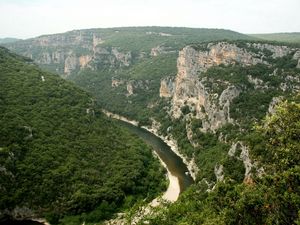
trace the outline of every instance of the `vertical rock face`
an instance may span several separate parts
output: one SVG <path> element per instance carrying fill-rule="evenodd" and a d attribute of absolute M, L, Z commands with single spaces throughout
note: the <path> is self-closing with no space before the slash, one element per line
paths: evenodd
<path fill-rule="evenodd" d="M 126 97 L 128 97 L 135 94 L 136 95 L 137 93 L 135 92 L 137 89 L 148 90 L 149 88 L 150 81 L 148 80 L 128 80 L 117 78 L 112 78 L 111 86 L 112 88 L 116 88 L 120 86 L 126 86 L 126 93 L 124 93 Z"/>
<path fill-rule="evenodd" d="M 205 78 L 200 79 L 199 75 L 207 70 L 208 68 L 222 64 L 228 65 L 231 64 L 239 63 L 243 65 L 254 65 L 258 63 L 264 63 L 261 59 L 250 53 L 232 44 L 222 42 L 213 45 L 209 44 L 207 50 L 203 51 L 199 51 L 190 46 L 185 47 L 179 54 L 177 65 L 178 72 L 174 84 L 168 84 L 166 80 L 162 80 L 161 84 L 160 93 L 161 97 L 172 97 L 171 105 L 172 103 L 171 112 L 174 118 L 179 118 L 182 114 L 182 107 L 186 106 L 194 113 L 196 118 L 202 119 L 203 131 L 211 130 L 213 131 L 219 128 L 225 124 L 233 121 L 230 117 L 230 104 L 234 98 L 238 96 L 240 92 L 238 88 L 230 84 L 219 94 L 210 89 L 205 87 Z M 169 96 L 171 92 L 173 95 Z"/>
<path fill-rule="evenodd" d="M 293 58 L 294 60 L 298 60 L 297 68 L 300 68 L 300 50 L 298 50 L 298 52 L 297 50 L 293 56 Z"/>
<path fill-rule="evenodd" d="M 251 46 L 258 49 L 263 50 L 267 49 L 268 50 L 272 53 L 273 53 L 272 56 L 274 58 L 286 56 L 288 54 L 292 52 L 292 51 L 289 47 L 285 46 L 279 46 L 267 44 L 255 43 L 251 43 L 253 44 L 248 44 L 248 46 Z"/>
<path fill-rule="evenodd" d="M 124 66 L 129 66 L 131 62 L 132 57 L 130 52 L 126 52 L 126 53 L 121 52 L 116 48 L 112 48 L 112 51 L 111 51 L 114 56 L 115 57 L 117 61 L 121 62 Z"/>
<path fill-rule="evenodd" d="M 172 77 L 168 77 L 166 78 L 165 78 L 161 80 L 160 89 L 159 93 L 160 97 L 169 98 L 173 96 L 174 90 L 174 78 Z"/>
<path fill-rule="evenodd" d="M 104 39 L 103 41 L 102 39 L 99 35 L 95 34 L 93 34 L 93 42 L 92 40 L 93 49 L 95 49 L 97 45 L 99 45 L 103 43 L 104 43 Z"/>
<path fill-rule="evenodd" d="M 268 64 L 264 59 L 266 54 L 274 58 L 286 56 L 294 51 L 296 51 L 292 59 L 300 60 L 300 52 L 286 46 L 278 46 L 266 44 L 254 43 L 246 43 L 244 47 L 239 47 L 235 44 L 225 42 L 211 43 L 200 46 L 188 46 L 184 48 L 179 52 L 179 56 L 177 60 L 177 67 L 178 71 L 174 81 L 167 78 L 161 80 L 160 93 L 160 97 L 171 98 L 171 114 L 174 118 L 178 118 L 183 115 L 182 109 L 190 108 L 184 112 L 193 112 L 191 116 L 202 120 L 202 131 L 214 131 L 226 124 L 235 122 L 230 118 L 230 103 L 240 94 L 241 89 L 228 82 L 220 80 L 211 80 L 211 77 L 200 76 L 204 73 L 211 67 L 221 65 L 233 65 L 238 64 L 242 66 L 248 66 L 255 65 L 259 63 Z M 254 88 L 265 89 L 269 87 L 261 80 L 248 75 L 248 82 L 254 84 Z M 212 83 L 215 82 L 220 82 L 221 85 L 215 84 L 219 88 L 217 92 L 211 85 L 206 86 L 207 83 Z M 289 85 L 289 79 L 285 84 Z"/>
<path fill-rule="evenodd" d="M 53 72 L 59 72 L 64 78 L 75 72 L 88 67 L 94 70 L 110 68 L 108 69 L 117 69 L 120 67 L 128 67 L 132 61 L 132 53 L 129 51 L 124 51 L 116 47 L 111 47 L 103 46 L 104 40 L 99 32 L 87 30 L 82 31 L 73 31 L 62 34 L 48 35 L 26 40 L 22 43 L 21 47 L 18 45 L 11 45 L 9 48 L 14 50 L 22 55 L 26 56 L 34 60 L 37 64 L 51 66 L 47 68 L 53 69 Z"/>
<path fill-rule="evenodd" d="M 223 165 L 215 165 L 214 171 L 217 181 L 220 182 L 224 180 L 224 176 Z"/>
<path fill-rule="evenodd" d="M 237 47 L 235 44 L 230 44 L 225 42 L 221 42 L 216 44 L 208 44 L 207 50 L 203 50 L 199 51 L 190 46 L 185 47 L 179 54 L 178 63 L 178 69 L 182 68 L 177 74 L 184 77 L 192 75 L 195 75 L 200 72 L 205 72 L 209 68 L 213 66 L 217 66 L 221 64 L 227 65 L 239 63 L 243 65 L 254 65 L 258 63 L 264 63 L 260 58 L 258 58 L 252 53 L 247 52 L 245 49 Z"/>
<path fill-rule="evenodd" d="M 79 59 L 79 64 L 81 69 L 87 67 L 88 63 L 92 60 L 92 57 L 89 55 L 83 55 L 85 56 L 80 56 Z"/>
<path fill-rule="evenodd" d="M 78 63 L 78 58 L 74 55 L 69 55 L 65 60 L 64 73 L 67 75 L 69 75 L 72 71 L 77 69 L 79 62 Z"/>

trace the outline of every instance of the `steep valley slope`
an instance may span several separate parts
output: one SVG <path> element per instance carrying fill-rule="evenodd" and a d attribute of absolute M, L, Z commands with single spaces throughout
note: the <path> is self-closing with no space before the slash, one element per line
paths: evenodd
<path fill-rule="evenodd" d="M 300 88 L 300 45 L 252 40 L 248 36 L 225 30 L 146 27 L 148 28 L 124 28 L 84 30 L 49 36 L 43 36 L 33 39 L 5 45 L 11 49 L 31 58 L 42 67 L 55 71 L 91 93 L 96 97 L 100 107 L 129 118 L 140 121 L 140 125 L 146 125 L 174 143 L 180 152 L 187 160 L 196 175 L 196 183 L 187 192 L 183 193 L 177 202 L 168 207 L 162 207 L 157 214 L 148 216 L 144 222 L 154 224 L 299 224 L 300 186 L 299 156 L 300 116 L 299 94 Z"/>
<path fill-rule="evenodd" d="M 166 188 L 164 172 L 158 160 L 153 157 L 152 150 L 138 138 L 130 134 L 110 120 L 96 108 L 96 104 L 92 96 L 57 75 L 42 71 L 29 59 L 14 54 L 0 46 L 0 174 L 0 222 L 5 224 L 7 220 L 15 219 L 20 220 L 24 219 L 45 218 L 52 224 L 70 224 L 95 223 L 109 218 L 115 213 L 129 208 L 138 201 L 150 201 Z"/>

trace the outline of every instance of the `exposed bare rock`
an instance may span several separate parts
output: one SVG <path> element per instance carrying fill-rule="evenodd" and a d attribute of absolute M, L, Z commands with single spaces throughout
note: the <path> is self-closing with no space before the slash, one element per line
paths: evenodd
<path fill-rule="evenodd" d="M 113 77 L 112 80 L 111 86 L 113 87 L 117 87 L 124 84 L 126 82 L 124 80 L 118 79 L 117 79 Z"/>
<path fill-rule="evenodd" d="M 52 63 L 57 63 L 55 64 L 62 63 L 63 63 L 65 58 L 64 52 L 60 51 L 56 51 L 52 53 Z"/>
<path fill-rule="evenodd" d="M 280 85 L 280 89 L 283 91 L 288 91 L 288 90 L 293 92 L 294 93 L 298 93 L 300 90 L 300 77 L 298 76 L 293 76 L 289 75 L 285 77 L 284 82 L 283 81 Z"/>
<path fill-rule="evenodd" d="M 255 55 L 249 53 L 233 44 L 229 44 L 221 41 L 220 43 L 208 45 L 208 50 L 204 51 L 199 51 L 190 46 L 185 47 L 182 51 L 180 51 L 177 63 L 178 72 L 175 81 L 175 85 L 172 101 L 172 114 L 175 118 L 179 118 L 182 114 L 180 109 L 184 106 L 189 106 L 189 108 L 196 112 L 196 117 L 202 119 L 207 118 L 203 123 L 203 131 L 210 130 L 215 130 L 228 122 L 232 122 L 229 115 L 230 102 L 239 95 L 240 91 L 234 86 L 230 85 L 221 93 L 220 97 L 211 90 L 207 90 L 204 85 L 202 80 L 199 79 L 199 74 L 206 71 L 210 67 L 222 64 L 228 65 L 229 64 L 241 63 L 243 65 L 252 65 L 263 62 L 260 58 L 256 58 Z"/>
<path fill-rule="evenodd" d="M 150 54 L 150 55 L 155 57 L 156 56 L 163 54 L 174 52 L 170 47 L 161 46 L 157 46 L 153 48 L 152 47 Z"/>
<path fill-rule="evenodd" d="M 268 87 L 268 85 L 264 84 L 263 80 L 259 79 L 260 78 L 255 78 L 250 75 L 247 76 L 249 83 L 253 84 L 255 89 L 267 89 Z"/>
<path fill-rule="evenodd" d="M 228 153 L 229 156 L 234 157 L 243 162 L 245 169 L 245 180 L 249 180 L 249 179 L 251 176 L 251 170 L 253 166 L 253 165 L 249 156 L 249 148 L 242 143 L 243 142 L 238 141 L 238 142 L 232 144 L 232 145 Z"/>
<path fill-rule="evenodd" d="M 39 64 L 50 64 L 52 62 L 50 54 L 47 52 L 43 52 L 40 57 L 37 61 Z"/>
<path fill-rule="evenodd" d="M 117 61 L 121 62 L 124 66 L 129 66 L 131 62 L 132 56 L 131 57 L 131 52 L 127 52 L 125 53 L 121 52 L 116 48 L 112 48 L 112 51 L 111 51 L 113 55 L 114 55 L 117 60 Z"/>
<path fill-rule="evenodd" d="M 191 128 L 191 124 L 190 123 L 186 123 L 186 129 L 187 137 L 189 141 L 194 148 L 199 146 L 199 144 L 194 140 L 193 136 L 193 132 Z"/>
<path fill-rule="evenodd" d="M 282 46 L 267 44 L 255 43 L 251 43 L 253 44 L 247 44 L 251 46 L 259 49 L 262 50 L 266 49 L 272 52 L 273 53 L 272 57 L 275 58 L 286 56 L 288 54 L 292 52 L 292 49 L 286 46 Z"/>
<path fill-rule="evenodd" d="M 172 34 L 161 32 L 159 32 L 159 33 L 150 31 L 145 33 L 148 35 L 153 35 L 166 36 L 164 37 L 174 36 Z"/>
<path fill-rule="evenodd" d="M 35 216 L 34 212 L 30 209 L 26 207 L 16 207 L 12 212 L 12 217 L 17 220 L 19 220 L 31 218 Z"/>
<path fill-rule="evenodd" d="M 162 46 L 158 46 L 153 48 L 152 47 L 150 55 L 153 56 L 157 56 L 163 53 L 164 53 L 164 48 Z"/>
<path fill-rule="evenodd" d="M 148 90 L 149 88 L 150 81 L 148 80 L 126 80 L 114 78 L 112 78 L 112 81 L 111 86 L 114 88 L 118 87 L 122 85 L 125 85 L 126 87 L 127 93 L 125 94 L 127 98 L 128 97 L 132 95 L 135 94 L 134 91 L 135 89 L 139 89 Z"/>
<path fill-rule="evenodd" d="M 218 183 L 219 182 L 220 182 L 224 180 L 224 176 L 223 165 L 215 165 L 214 170 L 215 175 Z"/>
<path fill-rule="evenodd" d="M 283 98 L 284 97 L 273 97 L 269 105 L 268 112 L 268 114 L 272 114 L 271 115 L 275 113 L 275 109 L 277 105 L 281 102 L 282 102 Z"/>
<path fill-rule="evenodd" d="M 195 76 L 201 72 L 205 72 L 208 68 L 222 64 L 227 65 L 239 63 L 243 65 L 254 65 L 258 63 L 264 63 L 257 55 L 248 52 L 244 49 L 238 47 L 234 44 L 230 44 L 225 42 L 220 42 L 216 44 L 208 44 L 207 51 L 198 51 L 190 46 L 185 47 L 179 54 L 178 63 L 178 67 L 182 68 L 182 70 L 178 71 L 178 75 L 185 77 L 191 75 Z"/>
<path fill-rule="evenodd" d="M 103 47 L 100 45 L 101 46 L 96 46 L 94 50 L 93 62 L 98 65 L 94 68 L 96 69 L 111 68 L 128 67 L 131 63 L 132 59 L 132 55 L 130 51 L 126 52 L 122 52 L 117 48 L 113 47 L 111 48 L 107 47 Z"/>
<path fill-rule="evenodd" d="M 95 34 L 93 34 L 93 41 L 92 42 L 93 48 L 94 50 L 96 46 L 101 44 L 105 42 L 104 41 L 99 35 Z"/>
<path fill-rule="evenodd" d="M 173 96 L 174 90 L 174 77 L 167 77 L 161 80 L 161 81 L 159 94 L 161 98 L 162 97 L 169 98 Z"/>
<path fill-rule="evenodd" d="M 64 72 L 66 75 L 67 76 L 71 74 L 71 72 L 77 69 L 79 62 L 78 63 L 78 58 L 73 54 L 68 56 L 67 57 L 65 60 Z"/>
<path fill-rule="evenodd" d="M 92 56 L 88 55 L 83 55 L 85 56 L 80 56 L 79 59 L 79 64 L 81 69 L 87 67 L 88 63 L 92 60 Z"/>
<path fill-rule="evenodd" d="M 128 93 L 126 95 L 127 97 L 133 94 L 133 86 L 132 82 L 128 82 L 127 85 L 127 87 L 126 88 Z"/>
<path fill-rule="evenodd" d="M 293 56 L 293 59 L 296 60 L 298 60 L 298 64 L 297 64 L 296 68 L 300 68 L 300 50 L 298 50 L 298 52 L 297 50 Z"/>

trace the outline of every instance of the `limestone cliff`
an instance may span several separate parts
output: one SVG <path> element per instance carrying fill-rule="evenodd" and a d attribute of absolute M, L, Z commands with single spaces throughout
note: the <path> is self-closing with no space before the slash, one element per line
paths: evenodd
<path fill-rule="evenodd" d="M 173 96 L 174 90 L 174 78 L 172 77 L 167 77 L 161 80 L 159 93 L 160 97 L 163 97 L 168 98 Z"/>
<path fill-rule="evenodd" d="M 89 68 L 93 70 L 109 68 L 117 69 L 120 67 L 127 67 L 131 64 L 133 59 L 131 51 L 124 51 L 118 47 L 103 46 L 105 41 L 100 33 L 95 31 L 84 30 L 82 31 L 72 31 L 67 33 L 41 36 L 36 38 L 26 40 L 22 42 L 11 45 L 7 47 L 17 52 L 34 60 L 38 64 L 46 67 L 60 74 L 64 77 L 68 77 L 71 73 L 76 72 L 85 68 Z"/>
<path fill-rule="evenodd" d="M 158 55 L 169 53 L 173 53 L 177 51 L 173 50 L 172 49 L 171 47 L 161 46 L 157 46 L 153 48 L 152 47 L 150 54 L 150 55 L 155 57 L 156 56 L 160 56 Z"/>
<path fill-rule="evenodd" d="M 254 57 L 249 53 L 232 44 L 227 44 L 223 42 L 213 45 L 209 45 L 208 51 L 198 51 L 190 46 L 185 47 L 179 54 L 177 65 L 178 71 L 174 84 L 174 92 L 171 99 L 172 104 L 171 113 L 175 118 L 179 118 L 182 114 L 182 107 L 186 106 L 195 113 L 195 117 L 202 119 L 203 131 L 210 130 L 215 130 L 219 128 L 227 122 L 232 122 L 229 113 L 230 102 L 241 93 L 239 89 L 233 85 L 227 83 L 225 88 L 220 95 L 205 87 L 206 78 L 199 80 L 199 74 L 206 71 L 209 68 L 216 65 L 225 64 L 233 64 L 238 62 L 245 65 L 249 65 L 263 62 L 262 60 Z M 164 81 L 160 89 L 164 89 Z M 168 86 L 173 86 L 169 84 Z"/>
<path fill-rule="evenodd" d="M 117 78 L 113 77 L 111 81 L 111 86 L 112 88 L 116 88 L 120 87 L 125 86 L 126 91 L 127 92 L 123 94 L 127 97 L 128 97 L 132 95 L 136 95 L 136 92 L 138 89 L 146 91 L 149 89 L 150 80 L 129 80 Z"/>
<path fill-rule="evenodd" d="M 167 100 L 171 104 L 166 109 L 172 120 L 181 121 L 181 132 L 185 132 L 186 139 L 191 145 L 195 152 L 189 152 L 191 158 L 196 152 L 202 150 L 200 133 L 211 132 L 218 136 L 219 141 L 228 145 L 228 157 L 242 164 L 244 168 L 244 183 L 252 183 L 252 173 L 261 176 L 264 172 L 263 168 L 259 168 L 257 162 L 250 157 L 250 147 L 237 139 L 228 140 L 228 132 L 219 129 L 228 124 L 234 125 L 229 127 L 236 127 L 236 132 L 243 132 L 243 125 L 252 123 L 242 118 L 246 115 L 235 113 L 247 107 L 247 95 L 251 95 L 254 107 L 264 107 L 263 115 L 273 113 L 275 105 L 283 99 L 280 95 L 299 93 L 300 89 L 299 73 L 295 69 L 297 61 L 299 68 L 300 53 L 299 49 L 284 46 L 258 43 L 218 42 L 187 46 L 180 51 L 177 61 L 177 75 L 173 77 L 166 77 L 160 80 L 159 96 Z M 223 181 L 225 174 L 226 168 L 219 160 L 214 167 L 216 181 Z M 287 69 L 282 69 L 282 64 L 292 62 Z M 215 182 L 207 179 L 210 189 L 214 186 Z M 172 134 L 172 125 L 165 131 Z M 262 96 L 269 95 L 267 100 Z M 257 118 L 253 117 L 253 121 L 257 121 Z M 181 151 L 187 152 L 186 148 Z"/>
<path fill-rule="evenodd" d="M 298 68 L 300 69 L 300 50 L 298 50 L 298 52 L 297 50 L 293 56 L 293 59 L 296 60 L 298 60 L 297 67 Z"/>
<path fill-rule="evenodd" d="M 236 44 L 224 42 L 212 43 L 200 46 L 188 46 L 184 48 L 179 52 L 179 56 L 177 60 L 177 74 L 175 78 L 167 77 L 161 80 L 160 93 L 160 97 L 170 98 L 171 104 L 170 114 L 176 119 L 183 115 L 182 109 L 187 106 L 191 116 L 202 120 L 202 131 L 214 131 L 221 127 L 227 123 L 235 123 L 230 116 L 230 103 L 242 92 L 241 87 L 224 80 L 214 80 L 209 77 L 200 75 L 204 73 L 210 68 L 221 65 L 221 64 L 226 66 L 231 65 L 251 66 L 259 63 L 269 65 L 269 62 L 265 60 L 265 52 L 268 51 L 273 58 L 282 57 L 296 50 L 285 46 L 278 46 L 266 44 L 254 43 L 247 43 L 245 48 L 240 47 Z M 269 88 L 267 83 L 264 83 L 261 79 L 253 77 L 250 73 L 248 76 L 248 82 L 254 85 L 254 89 L 265 89 Z M 293 90 L 297 90 L 298 86 L 294 82 L 295 78 L 285 76 L 285 81 L 282 85 L 281 89 L 286 89 L 290 79 L 293 79 Z M 212 82 L 222 88 L 218 92 L 211 87 Z M 292 57 L 297 60 L 300 58 L 300 54 L 298 50 Z M 248 49 L 255 49 L 255 51 L 251 51 Z"/>

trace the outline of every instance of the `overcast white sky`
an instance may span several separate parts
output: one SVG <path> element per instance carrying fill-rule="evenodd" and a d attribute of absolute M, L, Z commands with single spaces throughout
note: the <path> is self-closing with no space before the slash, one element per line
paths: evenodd
<path fill-rule="evenodd" d="M 26 38 L 38 36 L 44 34 L 58 33 L 76 29 L 108 27 L 133 26 L 177 26 L 203 28 L 222 28 L 229 29 L 244 33 L 296 32 L 300 32 L 300 0 L 0 0 L 0 38 L 7 37 Z"/>

